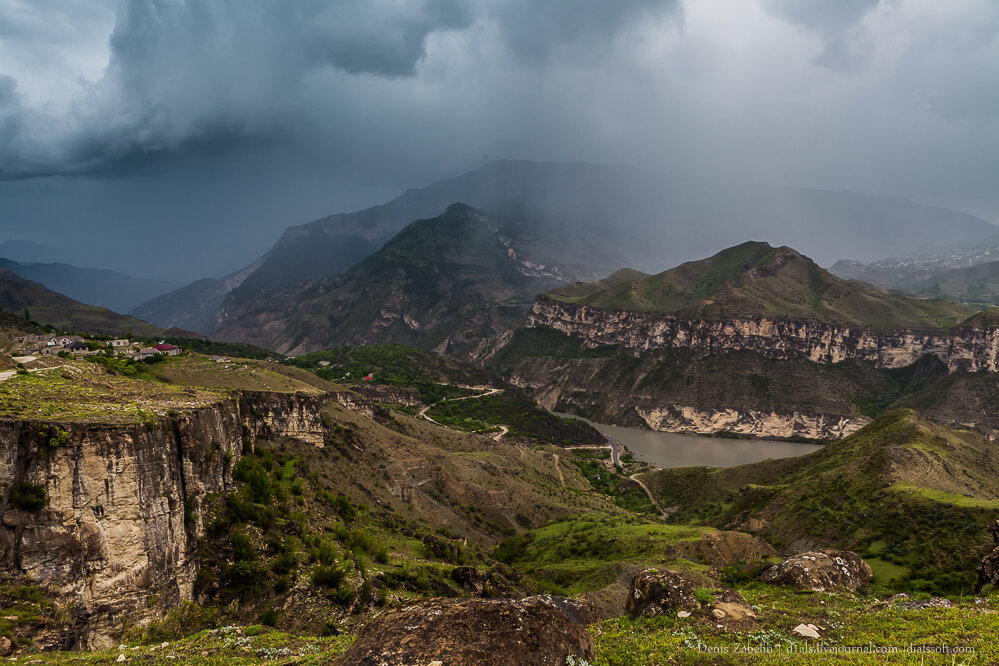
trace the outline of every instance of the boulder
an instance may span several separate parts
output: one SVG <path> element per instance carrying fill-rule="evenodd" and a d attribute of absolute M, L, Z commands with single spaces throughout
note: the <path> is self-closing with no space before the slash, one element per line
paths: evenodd
<path fill-rule="evenodd" d="M 527 606 L 543 605 L 553 608 L 563 613 L 574 623 L 582 625 L 587 625 L 599 620 L 591 604 L 578 600 L 565 597 L 545 594 L 524 598 L 521 603 Z"/>
<path fill-rule="evenodd" d="M 476 594 L 481 594 L 483 590 L 483 578 L 475 567 L 469 566 L 460 566 L 453 569 L 450 575 L 451 579 L 461 586 L 464 590 L 472 592 Z"/>
<path fill-rule="evenodd" d="M 977 570 L 978 576 L 975 589 L 976 594 L 980 593 L 985 584 L 990 584 L 995 587 L 999 586 L 999 520 L 997 520 L 992 529 L 992 533 L 994 545 L 993 551 L 985 556 L 982 560 Z"/>
<path fill-rule="evenodd" d="M 334 663 L 343 666 L 428 664 L 436 661 L 452 666 L 479 664 L 565 664 L 570 656 L 576 659 L 592 660 L 594 656 L 594 638 L 557 606 L 563 601 L 552 597 L 520 599 L 431 599 L 389 610 L 373 619 L 362 628 L 350 649 Z"/>
<path fill-rule="evenodd" d="M 706 562 L 717 568 L 723 568 L 739 563 L 765 559 L 777 555 L 777 551 L 767 542 L 753 535 L 735 531 L 717 531 L 705 534 L 703 538 L 695 541 L 684 541 L 676 544 L 675 549 L 679 556 L 688 556 L 702 562 Z"/>
<path fill-rule="evenodd" d="M 696 596 L 697 584 L 684 572 L 668 570 L 648 569 L 637 574 L 632 581 L 630 590 L 626 603 L 626 609 L 629 614 L 639 617 L 652 617 L 662 614 L 698 610 L 702 607 Z"/>
<path fill-rule="evenodd" d="M 797 554 L 763 570 L 760 575 L 760 579 L 765 582 L 778 585 L 787 585 L 803 591 L 857 590 L 867 584 L 873 576 L 870 566 L 857 554 L 850 551 L 838 550 L 816 550 Z"/>
<path fill-rule="evenodd" d="M 704 580 L 691 572 L 654 569 L 647 569 L 634 576 L 626 603 L 626 611 L 633 616 L 646 617 L 704 610 L 709 611 L 714 618 L 738 621 L 755 619 L 756 615 L 737 591 L 719 586 L 714 580 L 706 584 Z M 703 602 L 697 598 L 697 589 L 711 590 L 711 599 Z"/>

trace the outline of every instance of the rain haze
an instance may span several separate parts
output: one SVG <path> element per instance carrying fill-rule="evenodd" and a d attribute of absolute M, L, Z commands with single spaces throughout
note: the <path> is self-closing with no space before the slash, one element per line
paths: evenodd
<path fill-rule="evenodd" d="M 708 189 L 721 182 L 847 190 L 949 207 L 999 222 L 999 4 L 991 0 L 853 0 L 663 1 L 381 0 L 335 2 L 134 0 L 129 2 L 0 0 L 0 240 L 26 240 L 51 249 L 50 258 L 181 283 L 238 269 L 266 251 L 288 226 L 388 201 L 408 188 L 422 187 L 502 158 L 625 165 L 699 182 Z"/>

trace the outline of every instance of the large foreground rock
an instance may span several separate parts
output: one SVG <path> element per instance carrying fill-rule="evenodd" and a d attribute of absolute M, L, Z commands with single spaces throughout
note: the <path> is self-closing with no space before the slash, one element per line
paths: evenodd
<path fill-rule="evenodd" d="M 716 620 L 726 619 L 739 621 L 756 619 L 755 614 L 738 592 L 718 585 L 716 581 L 685 571 L 647 569 L 637 574 L 632 581 L 626 604 L 626 612 L 637 617 L 649 617 L 680 612 L 710 611 Z M 699 589 L 711 593 L 704 596 L 705 602 L 698 599 L 697 593 Z"/>
<path fill-rule="evenodd" d="M 554 597 L 532 597 L 524 600 L 500 599 L 433 599 L 390 610 L 375 618 L 362 628 L 355 643 L 336 663 L 340 665 L 388 666 L 423 665 L 437 661 L 447 666 L 490 664 L 497 665 L 565 664 L 568 656 L 590 660 L 594 658 L 593 637 L 570 617 L 583 618 L 586 611 L 570 600 Z"/>
<path fill-rule="evenodd" d="M 850 551 L 838 550 L 819 550 L 806 552 L 791 556 L 780 563 L 767 568 L 760 575 L 760 579 L 768 583 L 780 585 L 787 585 L 799 590 L 820 592 L 838 590 L 856 590 L 867 584 L 873 576 L 870 566 L 857 554 Z"/>

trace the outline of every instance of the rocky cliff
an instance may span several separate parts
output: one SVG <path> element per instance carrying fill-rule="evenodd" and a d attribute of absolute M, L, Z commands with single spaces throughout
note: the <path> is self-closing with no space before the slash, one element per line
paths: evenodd
<path fill-rule="evenodd" d="M 0 482 L 5 486 L 0 529 L 0 565 L 7 573 L 56 587 L 76 603 L 77 613 L 89 618 L 78 641 L 83 646 L 108 646 L 127 619 L 139 622 L 191 597 L 197 562 L 195 547 L 201 528 L 200 502 L 206 493 L 226 492 L 232 488 L 232 466 L 257 434 L 284 435 L 322 444 L 321 408 L 327 398 L 291 394 L 241 393 L 208 407 L 134 425 L 114 426 L 0 420 Z M 43 490 L 48 503 L 29 501 Z"/>
<path fill-rule="evenodd" d="M 863 416 L 848 416 L 797 411 L 786 412 L 731 408 L 721 409 L 700 409 L 694 406 L 678 405 L 665 405 L 660 407 L 636 408 L 638 414 L 651 430 L 705 434 L 728 433 L 770 439 L 808 438 L 813 439 L 839 439 L 855 432 L 871 421 Z"/>
<path fill-rule="evenodd" d="M 910 365 L 926 354 L 935 354 L 951 369 L 999 371 L 999 328 L 973 326 L 956 328 L 949 331 L 904 329 L 872 330 L 859 327 L 773 317 L 745 317 L 726 320 L 684 320 L 671 315 L 619 310 L 610 310 L 562 302 L 541 296 L 534 301 L 525 324 L 528 328 L 547 328 L 582 338 L 585 346 L 618 345 L 635 353 L 669 348 L 686 349 L 705 356 L 722 351 L 751 351 L 772 359 L 806 359 L 821 363 L 834 363 L 849 359 L 866 360 L 878 367 L 896 368 Z"/>

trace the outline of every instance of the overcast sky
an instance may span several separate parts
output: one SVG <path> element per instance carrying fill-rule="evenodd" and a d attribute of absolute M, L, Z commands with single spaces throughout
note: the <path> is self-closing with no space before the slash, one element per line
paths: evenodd
<path fill-rule="evenodd" d="M 999 2 L 992 0 L 461 0 L 0 0 L 0 238 L 28 239 L 76 252 L 75 262 L 184 282 L 236 268 L 266 250 L 286 226 L 375 203 L 498 158 L 615 163 L 723 179 L 853 190 L 952 206 L 999 223 Z"/>

